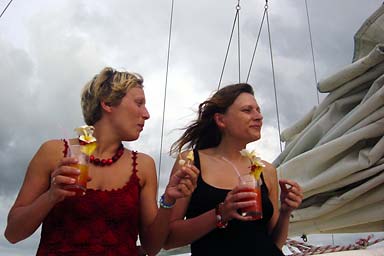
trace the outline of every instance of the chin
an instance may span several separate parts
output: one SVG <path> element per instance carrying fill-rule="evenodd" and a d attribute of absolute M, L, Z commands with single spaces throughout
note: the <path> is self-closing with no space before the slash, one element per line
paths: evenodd
<path fill-rule="evenodd" d="M 136 137 L 132 137 L 131 140 L 131 141 L 135 141 L 139 139 L 139 136 L 134 136 Z"/>
<path fill-rule="evenodd" d="M 138 139 L 140 135 L 141 134 L 137 134 L 133 135 L 129 135 L 124 138 L 124 141 L 134 141 Z"/>
<path fill-rule="evenodd" d="M 256 141 L 260 139 L 261 138 L 261 134 L 260 133 L 258 134 L 251 137 L 253 137 L 253 141 Z"/>

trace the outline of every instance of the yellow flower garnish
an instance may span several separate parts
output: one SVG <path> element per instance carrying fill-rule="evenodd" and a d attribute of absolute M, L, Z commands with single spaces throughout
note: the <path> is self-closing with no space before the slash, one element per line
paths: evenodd
<path fill-rule="evenodd" d="M 82 148 L 82 152 L 89 156 L 95 150 L 97 146 L 96 139 L 93 135 L 93 133 L 95 129 L 93 126 L 84 125 L 77 128 L 75 128 L 75 130 L 77 133 L 80 141 L 83 146 Z"/>
<path fill-rule="evenodd" d="M 187 161 L 181 158 L 181 155 L 179 154 L 180 155 L 180 159 L 178 163 L 182 166 L 186 164 L 190 164 L 194 161 L 194 157 L 192 149 L 191 151 L 189 151 L 186 157 Z"/>
<path fill-rule="evenodd" d="M 78 134 L 79 138 L 79 140 L 84 142 L 88 144 L 96 141 L 96 139 L 93 135 L 93 133 L 95 129 L 93 126 L 84 125 L 77 128 L 75 128 L 75 130 Z"/>
<path fill-rule="evenodd" d="M 248 149 L 244 149 L 240 151 L 240 153 L 241 155 L 246 157 L 250 160 L 251 164 L 250 168 L 251 170 L 250 172 L 255 178 L 257 180 L 259 179 L 262 171 L 265 166 L 266 165 L 262 162 L 261 158 L 256 156 L 256 152 L 254 150 L 250 151 L 246 150 Z"/>
<path fill-rule="evenodd" d="M 187 162 L 190 161 L 188 162 L 193 162 L 194 161 L 194 157 L 192 149 L 191 152 L 190 150 L 186 157 L 187 158 Z"/>

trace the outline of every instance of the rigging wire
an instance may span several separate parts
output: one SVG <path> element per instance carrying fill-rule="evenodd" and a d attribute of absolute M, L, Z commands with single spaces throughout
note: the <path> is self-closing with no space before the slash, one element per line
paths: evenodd
<path fill-rule="evenodd" d="M 12 2 L 14 0 L 10 0 L 9 2 L 4 9 L 0 15 L 0 19 L 1 18 L 9 6 Z"/>
<path fill-rule="evenodd" d="M 275 105 L 277 118 L 278 132 L 279 138 L 280 152 L 282 152 L 281 130 L 280 125 L 280 121 L 278 105 L 278 99 L 276 87 L 276 82 L 274 68 L 273 56 L 272 47 L 271 33 L 270 28 L 268 12 L 269 11 L 266 11 L 266 16 L 268 32 L 269 45 L 271 62 L 272 72 L 273 83 L 275 100 Z M 266 10 L 268 9 L 268 0 L 266 0 L 265 8 Z"/>
<path fill-rule="evenodd" d="M 254 49 L 252 56 L 251 61 L 248 72 L 246 80 L 246 82 L 247 84 L 250 76 L 250 75 L 254 60 L 256 51 L 260 37 L 262 29 L 264 22 L 265 17 L 267 9 L 267 5 L 265 5 L 263 14 L 259 29 L 257 38 Z"/>
<path fill-rule="evenodd" d="M 316 93 L 317 97 L 317 101 L 318 105 L 320 102 L 318 89 L 317 91 L 317 84 L 318 84 L 316 68 L 314 52 L 313 45 L 312 35 L 311 28 L 309 13 L 308 8 L 307 0 L 305 0 L 305 4 L 306 10 L 307 19 L 309 35 L 311 51 L 312 57 L 313 67 L 315 83 Z"/>
<path fill-rule="evenodd" d="M 163 112 L 162 116 L 161 133 L 161 139 L 160 146 L 159 159 L 158 176 L 158 180 L 160 180 L 160 173 L 162 161 L 162 157 L 163 141 L 164 133 L 165 113 L 166 106 L 167 88 L 168 79 L 169 67 L 170 54 L 171 46 L 171 38 L 172 32 L 173 16 L 174 4 L 174 0 L 172 0 L 171 5 L 170 23 L 169 30 L 168 43 L 167 56 L 166 67 L 165 84 L 164 91 Z M 159 183 L 158 181 L 158 186 L 157 190 L 159 190 Z"/>
<path fill-rule="evenodd" d="M 240 12 L 239 13 L 237 21 L 237 25 L 238 39 L 238 68 L 239 84 L 241 81 L 241 60 L 240 43 Z M 240 11 L 241 8 L 240 7 L 240 0 L 238 0 L 238 3 L 236 7 L 236 10 Z"/>
<path fill-rule="evenodd" d="M 220 87 L 223 75 L 225 68 L 226 63 L 228 56 L 229 51 L 232 39 L 236 22 L 238 18 L 240 9 L 239 0 L 238 1 L 238 5 L 236 7 L 236 12 L 232 27 L 232 30 L 230 36 L 229 42 L 227 47 L 226 56 L 225 54 L 224 62 L 221 73 L 218 85 L 217 90 L 221 88 Z M 238 47 L 240 47 L 239 45 Z"/>
<path fill-rule="evenodd" d="M 268 0 L 265 1 L 264 11 L 257 38 L 254 49 L 250 65 L 247 76 L 247 83 L 249 78 L 256 51 L 260 37 L 265 18 L 266 17 L 267 22 L 268 34 L 270 54 L 273 83 L 274 91 L 275 105 L 277 118 L 280 152 L 282 152 L 281 131 L 280 122 L 280 118 L 278 106 L 278 99 L 276 87 L 276 82 L 275 75 L 273 58 L 272 43 L 270 27 L 268 13 Z M 232 29 L 224 60 L 224 61 L 217 90 L 219 90 L 221 83 L 230 47 L 233 36 L 235 26 L 237 21 L 238 33 L 238 57 L 239 79 L 239 83 L 241 82 L 240 63 L 240 39 L 239 18 L 240 4 L 240 0 L 238 0 L 238 3 L 236 7 L 236 12 L 232 27 Z"/>

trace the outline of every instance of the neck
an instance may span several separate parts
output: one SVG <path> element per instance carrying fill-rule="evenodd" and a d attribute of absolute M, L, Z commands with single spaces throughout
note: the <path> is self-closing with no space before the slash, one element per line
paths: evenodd
<path fill-rule="evenodd" d="M 246 144 L 240 143 L 235 143 L 234 141 L 230 141 L 223 139 L 219 145 L 215 148 L 214 153 L 229 160 L 234 162 L 239 161 L 243 158 L 242 157 L 240 153 L 240 151 L 246 147 Z"/>
<path fill-rule="evenodd" d="M 116 151 L 120 145 L 122 141 L 114 135 L 114 134 L 109 128 L 102 125 L 99 122 L 94 125 L 95 127 L 95 131 L 94 135 L 97 141 L 97 146 L 94 152 L 93 151 L 93 155 L 101 157 L 106 156 L 113 155 Z"/>

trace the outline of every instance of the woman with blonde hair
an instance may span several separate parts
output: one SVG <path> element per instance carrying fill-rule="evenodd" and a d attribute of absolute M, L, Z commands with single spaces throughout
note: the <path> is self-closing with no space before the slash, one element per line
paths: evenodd
<path fill-rule="evenodd" d="M 146 121 L 150 116 L 147 109 L 142 77 L 136 73 L 122 72 L 106 67 L 86 84 L 82 93 L 81 104 L 86 124 L 94 127 L 94 136 L 97 146 L 90 157 L 89 172 L 90 179 L 84 196 L 78 196 L 67 187 L 76 181 L 75 177 L 79 176 L 79 170 L 69 166 L 78 162 L 75 158 L 66 157 L 69 144 L 80 144 L 79 138 L 64 140 L 51 140 L 43 143 L 29 164 L 22 187 L 16 200 L 9 213 L 5 236 L 10 242 L 15 243 L 28 237 L 42 224 L 41 238 L 37 255 L 101 255 L 138 255 L 139 251 L 136 245 L 138 236 L 143 249 L 150 255 L 154 255 L 160 250 L 169 231 L 170 210 L 177 200 L 190 195 L 195 187 L 198 170 L 192 165 L 179 166 L 170 178 L 164 193 L 161 197 L 159 210 L 156 202 L 157 180 L 154 161 L 150 156 L 124 147 L 121 141 L 133 141 L 138 139 Z"/>

